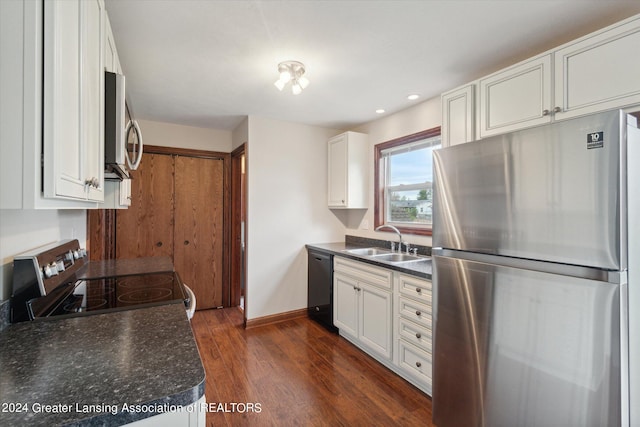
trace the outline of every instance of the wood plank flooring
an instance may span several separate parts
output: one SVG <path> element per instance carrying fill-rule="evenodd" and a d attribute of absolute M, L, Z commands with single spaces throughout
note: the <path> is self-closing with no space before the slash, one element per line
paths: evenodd
<path fill-rule="evenodd" d="M 191 321 L 206 372 L 206 396 L 210 409 L 207 413 L 207 426 L 432 426 L 431 399 L 339 336 L 330 333 L 313 321 L 303 318 L 245 330 L 242 325 L 242 314 L 237 308 L 197 311 Z"/>

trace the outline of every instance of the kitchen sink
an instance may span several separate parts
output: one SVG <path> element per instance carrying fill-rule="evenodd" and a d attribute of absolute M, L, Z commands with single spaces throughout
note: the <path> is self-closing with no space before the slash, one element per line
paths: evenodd
<path fill-rule="evenodd" d="M 424 261 L 425 259 L 424 257 L 420 257 L 412 255 L 400 253 L 388 253 L 372 256 L 376 260 L 383 261 L 393 263 L 407 262 L 420 261 Z"/>
<path fill-rule="evenodd" d="M 421 261 L 423 262 L 430 261 L 430 257 L 419 256 L 402 253 L 393 252 L 388 249 L 376 247 L 368 247 L 366 248 L 345 249 L 343 252 L 381 262 L 392 264 L 412 263 Z"/>
<path fill-rule="evenodd" d="M 366 256 L 379 256 L 383 254 L 391 255 L 392 254 L 390 250 L 376 247 L 369 248 L 346 249 L 345 252 L 355 255 Z"/>

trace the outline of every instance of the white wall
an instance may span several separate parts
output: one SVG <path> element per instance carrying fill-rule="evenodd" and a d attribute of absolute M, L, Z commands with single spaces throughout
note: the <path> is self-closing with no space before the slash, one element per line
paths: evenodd
<path fill-rule="evenodd" d="M 326 206 L 327 183 L 327 140 L 341 131 L 279 121 L 250 116 L 248 123 L 247 163 L 248 167 L 248 234 L 247 298 L 246 317 L 250 319 L 306 308 L 307 284 L 307 256 L 305 244 L 339 241 L 344 240 L 344 226 Z"/>
<path fill-rule="evenodd" d="M 365 124 L 352 130 L 368 134 L 370 143 L 369 156 L 370 171 L 369 188 L 370 199 L 369 208 L 366 213 L 358 212 L 350 212 L 347 224 L 346 234 L 363 237 L 390 240 L 396 240 L 395 233 L 373 231 L 374 225 L 374 163 L 374 145 L 439 126 L 442 121 L 440 96 L 423 102 L 399 112 Z M 431 246 L 431 237 L 403 235 L 403 240 L 415 244 Z M 368 223 L 368 229 L 363 229 L 363 223 Z"/>
<path fill-rule="evenodd" d="M 243 144 L 248 142 L 248 118 L 246 118 L 233 130 L 232 135 L 232 144 L 231 151 L 232 151 L 239 147 Z"/>
<path fill-rule="evenodd" d="M 232 148 L 232 131 L 178 125 L 170 123 L 158 122 L 146 120 L 138 120 L 143 137 L 143 142 L 150 145 L 194 149 L 230 153 Z"/>
<path fill-rule="evenodd" d="M 0 301 L 10 298 L 12 275 L 12 269 L 13 257 L 20 253 L 49 243 L 64 239 L 77 238 L 82 247 L 86 247 L 86 210 L 0 210 Z"/>

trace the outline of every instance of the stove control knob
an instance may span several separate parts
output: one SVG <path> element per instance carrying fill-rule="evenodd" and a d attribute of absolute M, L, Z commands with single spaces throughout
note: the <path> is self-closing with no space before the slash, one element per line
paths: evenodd
<path fill-rule="evenodd" d="M 80 255 L 80 257 L 84 257 L 83 258 L 87 256 L 87 252 L 86 249 L 82 248 L 81 247 L 78 251 Z"/>
<path fill-rule="evenodd" d="M 78 250 L 74 250 L 76 251 L 73 251 L 73 258 L 76 260 L 80 258 L 80 255 Z"/>
<path fill-rule="evenodd" d="M 64 261 L 60 260 L 56 262 L 56 268 L 58 272 L 62 272 L 65 271 Z"/>
<path fill-rule="evenodd" d="M 44 268 L 45 270 L 45 276 L 48 278 L 52 276 L 58 275 L 58 271 L 57 264 L 54 262 L 51 263 Z"/>
<path fill-rule="evenodd" d="M 45 278 L 49 278 L 53 275 L 52 270 L 50 265 L 47 265 L 43 267 L 43 271 Z"/>
<path fill-rule="evenodd" d="M 65 260 L 69 262 L 70 262 L 74 260 L 73 252 L 71 251 L 69 251 L 69 252 L 65 254 Z"/>

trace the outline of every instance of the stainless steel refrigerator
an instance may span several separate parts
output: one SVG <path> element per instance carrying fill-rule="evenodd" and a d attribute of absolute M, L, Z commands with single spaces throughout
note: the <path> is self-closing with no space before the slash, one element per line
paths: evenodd
<path fill-rule="evenodd" d="M 640 426 L 640 132 L 635 118 L 620 111 L 609 111 L 434 151 L 434 194 L 433 255 L 434 305 L 433 420 L 438 427 L 463 426 Z"/>

